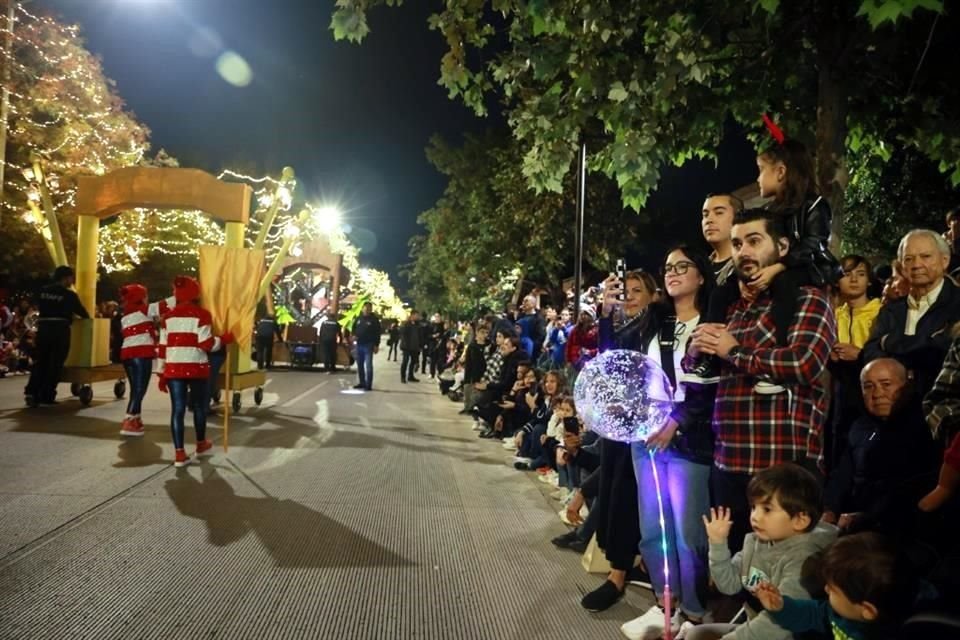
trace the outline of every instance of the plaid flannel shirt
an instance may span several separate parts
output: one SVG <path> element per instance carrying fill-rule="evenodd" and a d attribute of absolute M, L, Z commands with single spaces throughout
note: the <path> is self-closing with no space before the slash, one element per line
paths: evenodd
<path fill-rule="evenodd" d="M 923 406 L 928 424 L 934 437 L 948 444 L 958 431 L 960 424 L 960 338 L 956 338 L 952 343 L 943 364 L 943 367 L 936 379 L 932 388 L 923 400 Z"/>
<path fill-rule="evenodd" d="M 713 424 L 716 440 L 714 460 L 717 467 L 727 471 L 751 474 L 782 462 L 800 461 L 808 457 L 822 464 L 822 433 L 827 411 L 827 385 L 823 375 L 836 337 L 835 317 L 825 294 L 814 287 L 802 287 L 799 292 L 798 306 L 788 333 L 788 347 L 777 347 L 769 294 L 763 295 L 753 303 L 740 299 L 728 313 L 728 329 L 742 349 L 725 364 L 718 387 L 714 409 Z M 752 389 L 760 378 L 785 386 L 787 391 L 763 396 Z"/>

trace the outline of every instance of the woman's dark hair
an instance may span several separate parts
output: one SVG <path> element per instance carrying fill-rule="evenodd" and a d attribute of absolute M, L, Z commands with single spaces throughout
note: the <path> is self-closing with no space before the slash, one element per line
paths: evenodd
<path fill-rule="evenodd" d="M 703 279 L 703 283 L 698 290 L 695 300 L 695 306 L 701 314 L 706 312 L 710 295 L 715 283 L 715 276 L 710 262 L 706 255 L 684 243 L 680 243 L 670 248 L 664 256 L 664 263 L 670 254 L 676 251 L 681 251 L 689 261 L 693 262 Z M 672 309 L 673 303 L 668 294 L 663 298 Z"/>
<path fill-rule="evenodd" d="M 765 150 L 758 156 L 773 163 L 782 162 L 786 168 L 786 188 L 782 198 L 773 203 L 772 208 L 776 210 L 801 207 L 806 199 L 811 195 L 820 194 L 812 157 L 804 144 L 790 138 L 781 143 L 776 143 Z"/>
<path fill-rule="evenodd" d="M 558 370 L 551 370 L 544 373 L 544 383 L 547 377 L 554 377 L 557 381 L 557 395 L 559 396 L 564 394 L 566 390 L 566 379 L 562 371 Z"/>
<path fill-rule="evenodd" d="M 657 292 L 658 286 L 656 280 L 653 275 L 641 269 L 637 269 L 626 272 L 624 280 L 636 280 L 642 283 L 651 296 L 655 296 Z"/>

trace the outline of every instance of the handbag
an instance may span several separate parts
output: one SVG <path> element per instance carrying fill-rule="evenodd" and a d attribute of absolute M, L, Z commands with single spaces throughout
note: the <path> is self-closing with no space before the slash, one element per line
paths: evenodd
<path fill-rule="evenodd" d="M 610 564 L 607 560 L 604 552 L 599 546 L 597 542 L 596 533 L 591 538 L 581 559 L 581 563 L 585 571 L 589 573 L 608 574 L 612 569 Z"/>

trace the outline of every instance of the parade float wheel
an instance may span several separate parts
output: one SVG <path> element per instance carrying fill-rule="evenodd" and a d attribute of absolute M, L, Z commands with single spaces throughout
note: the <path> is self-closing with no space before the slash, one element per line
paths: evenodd
<path fill-rule="evenodd" d="M 253 395 L 255 404 L 260 407 L 263 399 L 263 388 L 258 386 L 255 390 Z"/>
<path fill-rule="evenodd" d="M 232 398 L 232 407 L 235 412 L 239 412 L 242 406 L 241 397 L 240 392 L 234 392 Z"/>
<path fill-rule="evenodd" d="M 93 398 L 93 394 L 92 387 L 88 385 L 82 385 L 77 394 L 78 397 L 83 406 L 89 406 Z"/>
<path fill-rule="evenodd" d="M 126 390 L 126 384 L 124 380 L 120 380 L 115 383 L 114 388 L 114 394 L 117 399 L 121 399 L 124 397 Z"/>
<path fill-rule="evenodd" d="M 72 396 L 79 396 L 82 386 L 80 383 L 74 382 L 70 384 L 70 391 Z"/>

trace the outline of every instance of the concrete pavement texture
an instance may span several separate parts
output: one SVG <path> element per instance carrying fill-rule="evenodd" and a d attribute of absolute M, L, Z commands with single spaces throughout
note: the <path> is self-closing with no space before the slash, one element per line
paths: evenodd
<path fill-rule="evenodd" d="M 28 410 L 22 404 L 23 377 L 0 379 L 0 639 L 136 638 L 385 638 L 554 639 L 560 637 L 620 637 L 619 626 L 651 605 L 650 593 L 631 587 L 625 599 L 603 614 L 588 614 L 578 603 L 584 593 L 600 585 L 604 577 L 585 573 L 575 553 L 555 549 L 548 541 L 567 530 L 557 517 L 558 506 L 531 474 L 516 471 L 498 441 L 479 440 L 455 403 L 440 395 L 434 382 L 400 385 L 398 365 L 377 355 L 374 392 L 355 392 L 356 373 L 271 370 L 261 406 L 254 406 L 251 389 L 243 392 L 244 407 L 231 420 L 228 452 L 222 451 L 222 418 L 210 416 L 210 435 L 217 443 L 214 457 L 182 469 L 174 469 L 167 396 L 150 387 L 144 406 L 145 437 L 128 439 L 118 434 L 126 403 L 112 398 L 113 382 L 96 383 L 92 405 L 84 408 L 61 384 L 59 405 Z M 188 454 L 195 440 L 188 414 Z"/>

